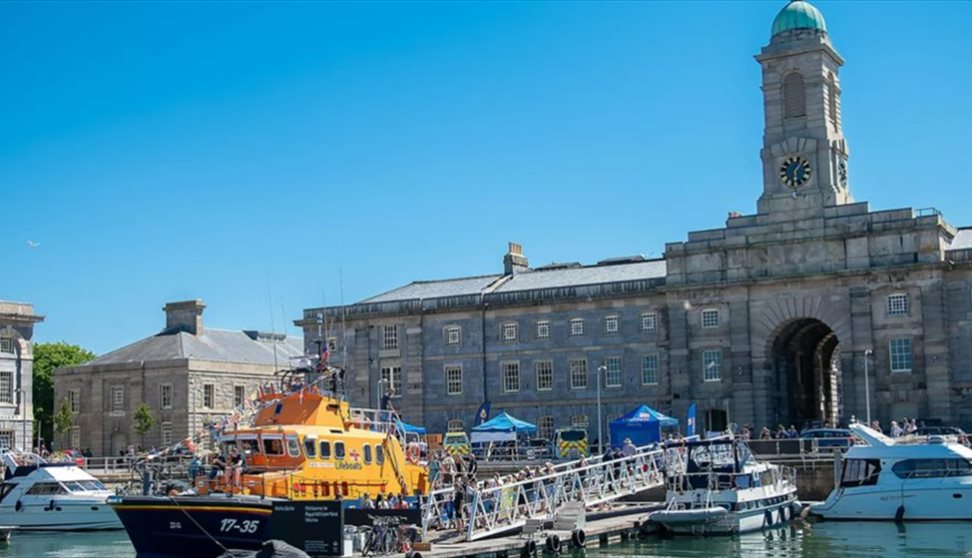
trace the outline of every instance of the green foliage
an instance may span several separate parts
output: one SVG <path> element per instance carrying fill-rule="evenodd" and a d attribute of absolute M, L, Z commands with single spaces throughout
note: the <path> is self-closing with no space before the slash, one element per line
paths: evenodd
<path fill-rule="evenodd" d="M 54 417 L 54 427 L 58 433 L 63 434 L 67 432 L 74 424 L 74 415 L 71 410 L 68 398 L 63 398 L 60 406 Z"/>
<path fill-rule="evenodd" d="M 40 425 L 41 437 L 49 441 L 53 438 L 53 425 L 52 420 L 55 410 L 53 383 L 54 371 L 60 367 L 79 365 L 91 360 L 95 357 L 93 353 L 81 347 L 63 342 L 55 343 L 39 343 L 34 345 L 33 386 L 34 418 Z"/>
<path fill-rule="evenodd" d="M 148 405 L 143 402 L 136 408 L 134 415 L 134 430 L 141 438 L 152 429 L 155 423 L 155 420 Z"/>

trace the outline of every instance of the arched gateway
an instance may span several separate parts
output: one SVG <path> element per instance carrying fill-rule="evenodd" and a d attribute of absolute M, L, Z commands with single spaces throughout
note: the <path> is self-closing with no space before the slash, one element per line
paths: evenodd
<path fill-rule="evenodd" d="M 799 429 L 808 424 L 820 426 L 837 424 L 840 416 L 841 384 L 840 341 L 836 333 L 825 323 L 815 318 L 797 318 L 789 321 L 775 331 L 775 336 L 771 341 L 770 361 L 776 382 L 775 401 L 775 421 L 787 425 L 793 424 Z"/>

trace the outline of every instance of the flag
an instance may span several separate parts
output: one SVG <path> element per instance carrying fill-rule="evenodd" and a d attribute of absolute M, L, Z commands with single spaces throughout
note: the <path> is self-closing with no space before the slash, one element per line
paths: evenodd
<path fill-rule="evenodd" d="M 487 421 L 489 417 L 490 408 L 490 404 L 488 401 L 484 401 L 479 408 L 473 423 L 474 427 L 480 425 Z"/>
<path fill-rule="evenodd" d="M 696 433 L 696 423 L 697 405 L 693 402 L 689 407 L 687 412 L 686 431 L 686 436 L 694 436 Z"/>

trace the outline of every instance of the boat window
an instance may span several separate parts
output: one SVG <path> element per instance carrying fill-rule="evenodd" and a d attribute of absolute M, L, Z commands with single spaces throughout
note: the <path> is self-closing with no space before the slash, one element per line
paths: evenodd
<path fill-rule="evenodd" d="M 375 460 L 378 465 L 382 465 L 384 461 L 384 448 L 380 445 L 375 445 Z"/>
<path fill-rule="evenodd" d="M 335 442 L 334 447 L 335 460 L 343 460 L 345 456 L 345 446 L 344 442 Z"/>
<path fill-rule="evenodd" d="M 288 436 L 286 440 L 287 444 L 287 452 L 290 457 L 300 457 L 300 446 L 296 436 Z"/>
<path fill-rule="evenodd" d="M 911 459 L 898 462 L 892 468 L 892 472 L 901 479 L 914 478 L 934 478 L 954 476 L 972 476 L 972 464 L 963 459 L 956 458 L 954 459 Z"/>
<path fill-rule="evenodd" d="M 331 457 L 331 445 L 329 441 L 321 441 L 319 446 L 320 450 L 320 458 L 324 460 L 329 460 Z"/>
<path fill-rule="evenodd" d="M 371 464 L 372 460 L 372 446 L 366 444 L 363 446 L 364 458 L 364 464 Z"/>
<path fill-rule="evenodd" d="M 308 458 L 316 458 L 316 446 L 314 438 L 304 438 L 304 447 L 305 453 Z"/>
<path fill-rule="evenodd" d="M 84 480 L 79 482 L 85 487 L 86 490 L 107 490 L 106 486 L 99 481 L 95 480 Z"/>
<path fill-rule="evenodd" d="M 264 438 L 263 441 L 264 454 L 278 456 L 284 454 L 283 440 L 278 438 Z"/>
<path fill-rule="evenodd" d="M 3 483 L 0 487 L 0 502 L 2 502 L 15 486 L 16 487 L 18 483 Z"/>
<path fill-rule="evenodd" d="M 49 495 L 66 494 L 67 490 L 59 483 L 54 482 L 52 483 L 35 483 L 27 492 L 28 495 Z"/>
<path fill-rule="evenodd" d="M 79 482 L 69 481 L 71 482 L 65 482 L 64 484 L 69 491 L 74 492 L 79 492 L 87 489 Z"/>
<path fill-rule="evenodd" d="M 251 438 L 245 439 L 240 438 L 238 441 L 239 447 L 241 451 L 244 455 L 251 455 L 255 453 L 259 452 L 259 447 L 255 438 Z"/>
<path fill-rule="evenodd" d="M 877 483 L 878 477 L 881 470 L 880 460 L 876 459 L 849 459 L 845 461 L 843 471 L 841 482 L 841 487 L 851 487 L 873 485 Z"/>

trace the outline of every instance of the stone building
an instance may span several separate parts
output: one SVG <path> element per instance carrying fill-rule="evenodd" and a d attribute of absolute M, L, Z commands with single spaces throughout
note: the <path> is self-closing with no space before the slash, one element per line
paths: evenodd
<path fill-rule="evenodd" d="M 763 181 L 755 215 L 730 214 L 723 228 L 688 233 L 687 240 L 667 244 L 663 259 L 621 258 L 586 266 L 567 264 L 530 268 L 521 248 L 511 243 L 502 274 L 413 283 L 345 307 L 307 309 L 298 323 L 311 345 L 323 329 L 337 361 L 346 360 L 356 404 L 374 402 L 383 380 L 395 386 L 399 407 L 409 419 L 436 431 L 469 426 L 482 401 L 538 424 L 543 434 L 561 426 L 589 424 L 592 438 L 596 436 L 597 392 L 601 395 L 604 423 L 643 402 L 683 418 L 690 402 L 699 403 L 700 425 L 717 430 L 731 423 L 763 425 L 847 422 L 852 415 L 886 421 L 906 416 L 972 427 L 972 230 L 953 227 L 936 210 L 901 209 L 874 211 L 851 196 L 850 150 L 842 128 L 840 69 L 844 62 L 828 35 L 822 14 L 809 3 L 797 0 L 784 7 L 773 23 L 770 43 L 759 52 L 764 103 Z"/>
<path fill-rule="evenodd" d="M 303 354 L 302 340 L 284 335 L 248 330 L 228 330 L 204 328 L 202 315 L 205 307 L 200 299 L 165 304 L 166 324 L 161 332 L 100 356 L 82 365 L 58 369 L 55 374 L 55 401 L 59 403 L 66 399 L 75 415 L 74 425 L 61 441 L 60 447 L 89 448 L 97 455 L 116 455 L 131 445 L 148 447 L 165 446 L 183 439 L 231 412 L 247 398 L 253 397 L 258 387 L 271 378 L 274 372 L 287 367 L 289 358 Z M 140 438 L 134 430 L 133 413 L 143 401 L 149 407 L 155 421 L 154 429 Z"/>
<path fill-rule="evenodd" d="M 32 397 L 33 345 L 33 324 L 43 321 L 45 317 L 35 314 L 32 304 L 0 301 L 0 448 L 30 448 L 34 446 L 33 439 L 34 432 L 33 423 L 34 418 Z"/>

